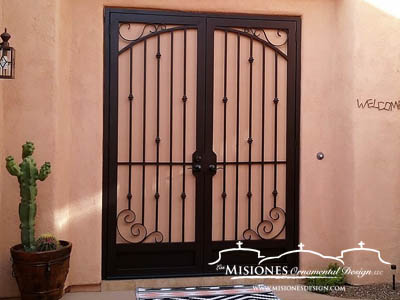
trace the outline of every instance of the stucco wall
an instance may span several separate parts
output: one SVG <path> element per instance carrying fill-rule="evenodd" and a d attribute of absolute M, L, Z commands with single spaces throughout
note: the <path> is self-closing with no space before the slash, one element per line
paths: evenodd
<path fill-rule="evenodd" d="M 355 237 L 364 239 L 368 246 L 381 249 L 388 260 L 392 260 L 399 266 L 400 248 L 400 221 L 399 217 L 400 207 L 399 195 L 400 189 L 398 184 L 400 177 L 400 154 L 397 150 L 400 146 L 399 134 L 397 130 L 400 124 L 398 110 L 388 111 L 379 111 L 375 109 L 358 109 L 352 108 L 353 127 L 353 143 L 352 152 L 354 157 L 352 166 L 354 170 L 353 203 Z M 373 98 L 379 101 L 400 101 L 400 57 L 395 49 L 399 49 L 400 42 L 396 36 L 400 33 L 400 20 L 385 12 L 378 10 L 373 6 L 364 3 L 355 7 L 354 16 L 353 63 L 353 106 L 355 98 L 364 99 Z M 359 256 L 357 263 L 362 264 L 364 258 Z"/>
<path fill-rule="evenodd" d="M 4 145 L 3 134 L 3 116 L 4 112 L 3 105 L 3 81 L 0 80 L 0 145 Z M 3 0 L 0 0 L 0 28 L 3 28 Z M 5 273 L 4 275 L 0 275 L 3 279 L 7 271 L 8 273 L 9 271 L 7 267 L 4 263 L 0 263 L 0 274 L 1 274 Z M 3 204 L 2 189 L 0 189 L 0 210 L 3 211 Z M 0 146 L 0 158 L 4 157 L 4 150 L 2 146 Z M 0 181 L 1 185 L 0 186 L 3 186 L 3 182 L 2 179 L 4 172 L 0 172 Z M 4 255 L 0 255 L 2 261 L 5 259 Z M 3 218 L 2 214 L 1 216 L 1 220 Z"/>
<path fill-rule="evenodd" d="M 36 146 L 36 156 L 38 164 L 42 164 L 45 160 L 54 163 L 54 173 L 62 173 L 57 170 L 55 144 L 56 131 L 55 124 L 56 117 L 55 108 L 57 102 L 56 85 L 55 24 L 56 18 L 54 1 L 42 1 L 37 6 L 34 1 L 3 1 L 3 17 L 2 21 L 7 27 L 12 37 L 10 41 L 15 49 L 18 60 L 16 72 L 16 79 L 2 82 L 3 86 L 3 126 L 1 127 L 3 138 L 2 148 L 3 152 L 1 174 L 2 172 L 2 185 L 1 214 L 0 225 L 2 238 L 0 244 L 1 277 L 0 289 L 2 297 L 16 295 L 16 284 L 11 276 L 9 247 L 19 242 L 19 227 L 18 208 L 19 196 L 17 180 L 6 174 L 4 156 L 12 154 L 18 163 L 21 159 L 21 145 L 27 140 L 34 141 Z M 50 232 L 55 232 L 54 215 L 57 207 L 61 204 L 61 200 L 68 201 L 58 196 L 58 192 L 55 187 L 55 183 L 63 178 L 51 176 L 43 183 L 38 183 L 39 195 L 37 226 L 37 233 Z"/>
<path fill-rule="evenodd" d="M 60 238 L 72 241 L 73 249 L 68 284 L 87 284 L 101 282 L 101 230 L 103 39 L 103 6 L 168 9 L 175 10 L 267 14 L 302 15 L 301 130 L 300 215 L 300 239 L 308 248 L 329 255 L 338 255 L 340 249 L 354 247 L 361 239 L 371 247 L 381 249 L 383 257 L 399 265 L 400 191 L 398 187 L 400 158 L 397 128 L 400 122 L 396 111 L 359 110 L 355 98 L 373 98 L 396 100 L 400 93 L 400 63 L 398 53 L 392 49 L 399 49 L 399 20 L 362 1 L 345 0 L 333 1 L 321 0 L 251 1 L 208 0 L 204 1 L 112 0 L 0 0 L 0 10 L 8 11 L 0 20 L 0 25 L 6 25 L 13 36 L 12 44 L 17 50 L 16 80 L 0 82 L 0 158 L 12 154 L 20 159 L 21 145 L 28 139 L 35 142 L 38 165 L 47 160 L 52 161 L 53 173 L 44 183 L 39 183 L 37 233 L 52 231 Z M 0 197 L 0 296 L 16 296 L 17 289 L 10 270 L 9 247 L 19 241 L 17 208 L 19 199 L 16 179 L 8 176 L 3 166 L 0 170 L 1 190 Z M 301 258 L 302 266 L 314 266 L 318 263 L 307 255 Z M 315 154 L 322 150 L 327 157 L 322 161 L 316 161 Z M 375 263 L 376 257 L 368 257 L 365 261 Z"/>

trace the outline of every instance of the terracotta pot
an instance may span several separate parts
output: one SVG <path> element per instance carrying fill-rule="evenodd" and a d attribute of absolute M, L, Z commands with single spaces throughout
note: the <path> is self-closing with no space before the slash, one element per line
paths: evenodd
<path fill-rule="evenodd" d="M 65 282 L 69 268 L 69 260 L 72 247 L 72 243 L 65 241 L 60 241 L 61 248 L 53 251 L 35 252 L 25 252 L 21 244 L 15 246 L 10 249 L 13 262 L 13 273 L 16 279 L 21 295 L 21 300 L 53 300 L 60 299 L 63 295 Z"/>

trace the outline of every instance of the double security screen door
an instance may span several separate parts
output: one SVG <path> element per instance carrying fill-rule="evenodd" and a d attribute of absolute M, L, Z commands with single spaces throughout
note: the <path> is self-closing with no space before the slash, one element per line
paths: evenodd
<path fill-rule="evenodd" d="M 204 275 L 217 273 L 216 268 L 208 264 L 217 259 L 219 250 L 236 247 L 238 240 L 246 247 L 257 249 L 265 256 L 278 255 L 289 250 L 297 249 L 298 237 L 299 111 L 300 41 L 300 19 L 296 17 L 279 17 L 236 15 L 216 15 L 118 9 L 105 9 L 105 62 L 103 232 L 103 278 L 139 278 L 150 277 Z M 226 257 L 226 262 L 232 264 L 253 263 L 244 255 Z M 294 266 L 298 264 L 298 256 L 281 258 L 276 264 Z"/>

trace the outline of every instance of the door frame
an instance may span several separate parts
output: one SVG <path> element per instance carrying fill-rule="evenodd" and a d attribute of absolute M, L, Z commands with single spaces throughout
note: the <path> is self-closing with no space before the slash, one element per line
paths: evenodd
<path fill-rule="evenodd" d="M 113 121 L 110 117 L 111 110 L 110 106 L 111 96 L 110 80 L 111 76 L 118 76 L 116 72 L 117 68 L 112 68 L 111 61 L 111 43 L 113 38 L 111 32 L 112 15 L 116 15 L 123 16 L 127 14 L 138 14 L 149 17 L 153 16 L 179 17 L 206 18 L 207 24 L 207 18 L 230 19 L 239 21 L 251 19 L 255 21 L 281 21 L 290 22 L 295 30 L 295 36 L 296 46 L 290 51 L 295 51 L 295 63 L 292 67 L 295 73 L 293 96 L 295 100 L 295 112 L 291 115 L 295 116 L 295 127 L 293 131 L 295 135 L 292 146 L 294 147 L 292 155 L 293 163 L 293 179 L 292 183 L 293 203 L 293 234 L 292 240 L 294 246 L 298 244 L 299 240 L 299 175 L 300 129 L 300 86 L 301 64 L 301 17 L 297 16 L 273 16 L 246 14 L 193 13 L 163 10 L 142 10 L 119 8 L 113 8 L 105 7 L 104 12 L 104 83 L 103 90 L 104 94 L 103 111 L 103 183 L 102 206 L 102 279 L 112 279 L 133 278 L 136 276 L 124 276 L 111 274 L 109 267 L 110 245 L 111 241 L 108 241 L 110 228 L 108 215 L 112 206 L 110 194 L 113 190 L 109 187 L 117 185 L 116 176 L 113 181 L 110 172 L 111 156 L 115 157 L 114 149 L 110 149 L 110 143 L 113 139 L 110 135 Z M 211 274 L 207 272 L 196 274 L 181 274 L 175 273 L 156 276 L 152 275 L 145 275 L 135 278 L 158 277 L 204 276 Z M 211 92 L 206 89 L 208 79 L 199 78 L 200 85 L 204 85 L 204 91 L 207 104 L 209 101 Z M 207 105 L 201 117 L 209 119 L 206 115 L 211 112 L 211 121 L 212 119 L 212 108 Z M 294 255 L 290 264 L 298 266 L 299 260 L 298 255 Z M 212 174 L 205 174 L 205 181 L 212 181 Z M 206 43 L 205 47 L 205 51 L 209 51 L 208 48 L 213 43 Z M 205 127 L 196 129 L 197 134 L 201 131 L 206 131 Z M 209 62 L 207 62 L 205 74 L 208 74 Z M 207 151 L 207 147 L 203 142 L 204 150 Z M 226 242 L 227 247 L 234 243 Z M 211 275 L 224 275 L 219 273 L 214 273 Z M 206 153 L 207 157 L 212 155 L 212 153 Z M 196 209 L 200 205 L 197 200 Z M 205 237 L 199 237 L 202 241 Z M 196 229 L 196 240 L 198 234 Z M 196 144 L 200 136 L 198 135 Z M 196 147 L 198 149 L 199 145 L 197 143 Z M 210 229 L 205 229 L 206 233 Z M 204 221 L 199 220 L 201 224 Z M 211 192 L 206 190 L 205 193 Z M 204 257 L 208 255 L 201 255 Z"/>

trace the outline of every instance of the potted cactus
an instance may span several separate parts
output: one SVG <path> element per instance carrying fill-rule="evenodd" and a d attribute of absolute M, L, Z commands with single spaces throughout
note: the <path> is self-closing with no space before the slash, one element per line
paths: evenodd
<path fill-rule="evenodd" d="M 10 249 L 13 265 L 13 274 L 15 277 L 20 291 L 22 300 L 36 300 L 40 299 L 53 300 L 61 298 L 64 291 L 64 285 L 69 269 L 69 259 L 72 246 L 70 242 L 58 240 L 51 234 L 47 234 L 41 235 L 36 241 L 35 236 L 35 221 L 37 205 L 36 206 L 37 187 L 36 180 L 44 181 L 50 173 L 51 167 L 49 162 L 44 163 L 38 171 L 36 164 L 32 156 L 34 149 L 34 144 L 31 142 L 26 142 L 22 147 L 22 161 L 18 166 L 11 155 L 6 158 L 6 168 L 11 175 L 17 177 L 20 187 L 20 193 L 21 201 L 19 205 L 19 212 L 21 235 L 21 244 L 14 246 Z"/>

